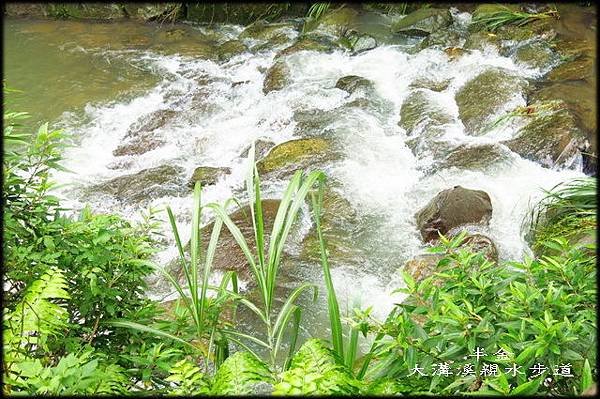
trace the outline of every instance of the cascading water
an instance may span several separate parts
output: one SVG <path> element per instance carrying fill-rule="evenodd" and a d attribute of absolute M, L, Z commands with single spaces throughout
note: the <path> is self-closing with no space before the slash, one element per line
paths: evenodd
<path fill-rule="evenodd" d="M 327 137 L 342 156 L 326 164 L 324 169 L 338 194 L 349 202 L 361 225 L 352 233 L 360 258 L 336 264 L 332 271 L 334 284 L 343 306 L 359 300 L 362 307 L 373 305 L 375 316 L 383 317 L 402 296 L 391 292 L 403 284 L 397 268 L 424 249 L 415 224 L 414 214 L 440 191 L 458 185 L 487 192 L 491 198 L 493 215 L 486 233 L 495 241 L 501 259 L 520 259 L 530 252 L 521 231 L 521 224 L 532 204 L 543 195 L 543 190 L 583 173 L 573 169 L 549 169 L 513 153 L 508 161 L 483 170 L 443 168 L 433 173 L 427 171 L 437 163 L 429 150 L 413 152 L 407 144 L 411 137 L 399 124 L 399 108 L 414 89 L 410 85 L 423 78 L 449 83 L 441 92 L 423 90 L 430 100 L 453 120 L 443 125 L 443 135 L 426 145 L 434 147 L 441 143 L 452 146 L 496 143 L 514 136 L 518 127 L 510 124 L 497 127 L 482 136 L 467 135 L 460 119 L 455 94 L 468 81 L 490 67 L 501 67 L 522 78 L 535 79 L 544 71 L 520 65 L 491 48 L 472 51 L 453 61 L 443 50 L 429 48 L 415 52 L 415 42 L 381 45 L 375 49 L 354 55 L 340 49 L 327 53 L 302 50 L 283 59 L 289 69 L 288 84 L 280 90 L 263 94 L 265 71 L 271 66 L 278 51 L 292 44 L 298 33 L 290 29 L 287 33 L 287 41 L 273 47 L 247 51 L 221 62 L 197 58 L 189 55 L 165 54 L 144 50 L 70 47 L 72 52 L 83 51 L 108 60 L 121 60 L 158 76 L 160 81 L 152 88 L 119 101 L 87 103 L 80 118 L 66 112 L 58 122 L 76 139 L 77 145 L 65 153 L 65 166 L 76 173 L 56 173 L 55 178 L 62 183 L 70 183 L 59 192 L 75 210 L 90 202 L 94 210 L 120 213 L 135 220 L 143 207 L 170 205 L 177 216 L 183 241 L 188 241 L 192 200 L 190 190 L 157 196 L 147 203 L 119 201 L 93 189 L 101 182 L 163 165 L 183 167 L 183 175 L 190 176 L 197 166 L 228 167 L 231 172 L 203 190 L 203 202 L 221 202 L 233 196 L 244 199 L 243 184 L 248 162 L 240 153 L 256 139 L 266 139 L 278 144 L 308 135 Z M 113 151 L 122 143 L 130 127 L 154 111 L 173 110 L 176 116 L 152 132 L 161 145 L 140 155 L 113 156 Z M 285 286 L 294 287 L 301 280 L 314 281 L 324 290 L 319 262 L 303 258 L 300 246 L 304 235 L 309 234 L 311 221 L 305 212 L 301 220 L 301 227 L 290 239 Z M 354 74 L 373 82 L 373 90 L 350 93 L 335 87 L 338 79 Z M 318 327 L 326 319 L 325 300 L 305 316 L 314 335 L 328 336 Z M 168 225 L 164 222 L 164 234 L 169 240 L 156 262 L 165 265 L 177 255 Z M 264 197 L 277 198 L 285 187 L 285 180 L 270 178 L 264 182 Z M 223 26 L 216 29 L 221 42 L 237 37 L 242 30 L 240 26 Z M 516 93 L 493 117 L 526 103 L 521 93 Z M 309 132 L 303 130 L 298 115 L 309 114 L 319 126 Z M 151 296 L 164 297 L 165 287 L 154 286 Z M 361 98 L 371 102 L 365 107 L 350 106 Z M 262 42 L 252 39 L 243 39 L 249 48 Z M 468 21 L 468 14 L 458 14 L 459 20 Z M 204 223 L 209 222 L 211 214 L 206 213 Z M 206 33 L 208 28 L 194 28 Z"/>

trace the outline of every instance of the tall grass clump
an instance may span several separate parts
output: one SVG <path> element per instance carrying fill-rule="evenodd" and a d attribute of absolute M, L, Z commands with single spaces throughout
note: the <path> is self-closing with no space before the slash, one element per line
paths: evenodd
<path fill-rule="evenodd" d="M 545 193 L 545 197 L 534 206 L 529 219 L 530 230 L 529 237 L 533 244 L 534 250 L 540 249 L 541 243 L 555 237 L 562 237 L 572 240 L 576 240 L 588 234 L 595 234 L 596 226 L 597 201 L 596 196 L 596 179 L 592 177 L 586 177 L 561 183 Z"/>
<path fill-rule="evenodd" d="M 331 3 L 327 2 L 318 2 L 312 4 L 307 12 L 305 18 L 305 22 L 302 29 L 302 33 L 308 32 L 316 27 L 323 16 L 331 7 Z"/>
<path fill-rule="evenodd" d="M 559 17 L 555 9 L 539 13 L 531 13 L 514 10 L 506 6 L 494 5 L 494 7 L 490 9 L 485 9 L 474 14 L 472 21 L 472 25 L 481 27 L 493 32 L 502 26 L 511 25 L 522 26 L 534 21 L 543 19 Z"/>

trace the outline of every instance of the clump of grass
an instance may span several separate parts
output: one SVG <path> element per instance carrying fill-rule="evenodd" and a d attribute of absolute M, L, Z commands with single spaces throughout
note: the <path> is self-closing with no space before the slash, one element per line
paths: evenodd
<path fill-rule="evenodd" d="M 547 191 L 545 197 L 535 205 L 531 213 L 530 222 L 530 238 L 533 242 L 533 250 L 539 250 L 543 243 L 554 237 L 574 238 L 595 231 L 596 225 L 597 202 L 596 197 L 596 178 L 587 177 L 562 183 Z"/>
<path fill-rule="evenodd" d="M 503 26 L 510 25 L 522 26 L 534 21 L 549 18 L 558 18 L 558 12 L 554 9 L 539 13 L 531 13 L 513 10 L 507 7 L 499 7 L 496 10 L 487 12 L 481 12 L 474 15 L 472 22 L 473 25 L 480 26 L 492 32 Z"/>

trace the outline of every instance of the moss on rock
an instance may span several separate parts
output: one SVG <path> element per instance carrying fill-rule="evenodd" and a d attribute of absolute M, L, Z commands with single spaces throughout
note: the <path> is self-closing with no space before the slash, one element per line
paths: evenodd
<path fill-rule="evenodd" d="M 282 60 L 278 60 L 267 70 L 263 84 L 263 93 L 267 94 L 272 91 L 280 90 L 285 87 L 288 83 L 288 76 L 290 72 L 288 67 L 286 63 Z"/>
<path fill-rule="evenodd" d="M 203 187 L 209 185 L 214 185 L 218 180 L 231 173 L 231 169 L 226 167 L 218 167 L 200 166 L 195 169 L 189 181 L 188 182 L 188 186 L 192 188 L 194 187 L 195 183 L 199 181 Z"/>
<path fill-rule="evenodd" d="M 327 161 L 333 160 L 337 158 L 337 154 L 333 149 L 330 142 L 326 139 L 314 137 L 292 140 L 275 146 L 264 158 L 257 163 L 258 172 L 262 175 L 275 173 L 279 176 L 289 175 L 299 169 L 308 169 L 322 164 Z"/>
<path fill-rule="evenodd" d="M 431 7 L 429 8 L 422 8 L 411 13 L 402 19 L 391 25 L 392 32 L 418 36 L 426 36 L 438 30 L 449 26 L 452 22 L 452 16 L 448 9 L 443 9 Z"/>

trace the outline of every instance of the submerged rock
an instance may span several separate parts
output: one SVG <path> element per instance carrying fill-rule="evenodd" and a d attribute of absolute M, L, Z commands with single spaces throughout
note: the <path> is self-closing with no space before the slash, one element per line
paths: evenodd
<path fill-rule="evenodd" d="M 522 78 L 511 74 L 506 70 L 498 68 L 490 68 L 468 81 L 457 93 L 455 98 L 459 111 L 459 116 L 465 127 L 466 133 L 472 135 L 481 135 L 485 133 L 485 127 L 490 121 L 490 119 L 505 107 L 507 102 L 511 100 L 515 95 L 521 95 L 527 85 L 527 81 Z"/>
<path fill-rule="evenodd" d="M 437 92 L 440 92 L 445 90 L 449 87 L 450 79 L 440 80 L 435 80 L 430 78 L 422 77 L 416 79 L 411 83 L 409 87 L 415 89 L 425 89 Z"/>
<path fill-rule="evenodd" d="M 436 169 L 443 169 L 453 167 L 461 169 L 476 170 L 485 170 L 496 163 L 508 162 L 512 159 L 510 151 L 504 146 L 497 144 L 483 144 L 470 146 L 464 143 L 455 149 L 442 161 L 436 167 Z"/>
<path fill-rule="evenodd" d="M 234 56 L 246 52 L 247 48 L 241 41 L 237 40 L 229 40 L 219 46 L 218 50 L 218 58 L 221 60 L 226 60 Z"/>
<path fill-rule="evenodd" d="M 551 103 L 538 103 L 528 106 L 535 111 L 527 118 L 531 120 L 518 131 L 515 138 L 502 142 L 509 148 L 523 157 L 540 163 L 546 166 L 564 165 L 585 146 L 585 134 L 578 128 L 576 119 L 563 102 L 553 102 Z"/>
<path fill-rule="evenodd" d="M 566 62 L 555 68 L 548 74 L 547 79 L 551 81 L 585 80 L 591 78 L 595 72 L 594 61 L 591 57 L 582 57 L 572 61 Z"/>
<path fill-rule="evenodd" d="M 259 138 L 255 142 L 255 160 L 259 160 L 263 158 L 267 154 L 269 150 L 275 146 L 275 144 L 272 140 Z M 249 145 L 240 153 L 240 157 L 244 158 L 248 157 L 251 146 Z"/>
<path fill-rule="evenodd" d="M 412 92 L 403 102 L 400 111 L 400 120 L 399 125 L 406 130 L 408 135 L 412 134 L 419 125 L 423 130 L 429 129 L 435 126 L 439 126 L 453 122 L 452 116 L 445 112 L 441 107 L 431 100 L 425 91 L 421 90 L 417 90 Z"/>
<path fill-rule="evenodd" d="M 125 138 L 134 137 L 144 133 L 149 133 L 164 126 L 173 120 L 178 115 L 177 111 L 166 109 L 162 110 L 158 110 L 144 116 L 130 126 L 125 135 Z"/>
<path fill-rule="evenodd" d="M 272 91 L 280 90 L 285 87 L 288 83 L 288 76 L 290 72 L 288 67 L 284 61 L 280 60 L 277 61 L 267 70 L 263 84 L 263 93 L 267 94 Z"/>
<path fill-rule="evenodd" d="M 146 169 L 136 173 L 117 177 L 91 187 L 89 191 L 91 196 L 96 192 L 102 192 L 112 196 L 119 201 L 131 203 L 145 203 L 153 199 L 169 195 L 172 196 L 177 196 L 185 193 L 183 178 L 183 168 L 177 166 L 167 165 L 162 165 L 157 167 Z"/>
<path fill-rule="evenodd" d="M 140 155 L 155 149 L 159 147 L 164 144 L 163 140 L 157 138 L 150 134 L 146 134 L 142 133 L 130 140 L 125 143 L 121 144 L 112 152 L 113 156 Z"/>
<path fill-rule="evenodd" d="M 360 89 L 367 90 L 374 88 L 374 84 L 367 79 L 354 75 L 349 75 L 341 78 L 337 81 L 335 87 L 339 89 L 343 90 L 351 94 Z"/>
<path fill-rule="evenodd" d="M 392 32 L 418 36 L 426 36 L 438 30 L 449 26 L 452 22 L 452 16 L 448 9 L 432 8 L 422 8 L 411 13 L 397 22 L 392 24 L 391 27 Z"/>
<path fill-rule="evenodd" d="M 259 20 L 246 27 L 242 33 L 239 36 L 240 39 L 249 38 L 269 41 L 276 37 L 276 36 L 284 34 L 288 31 L 295 28 L 294 24 L 286 23 L 269 23 L 263 20 Z"/>
<path fill-rule="evenodd" d="M 203 187 L 209 185 L 215 184 L 218 180 L 231 173 L 231 169 L 227 167 L 218 167 L 200 166 L 195 169 L 188 183 L 189 187 L 193 188 L 196 182 L 199 181 Z"/>
<path fill-rule="evenodd" d="M 296 125 L 294 130 L 295 134 L 305 137 L 307 136 L 316 137 L 321 137 L 327 135 L 328 128 L 331 123 L 334 122 L 339 114 L 339 110 L 331 110 L 325 111 L 321 109 L 310 109 L 308 110 L 296 110 L 293 117 Z"/>
<path fill-rule="evenodd" d="M 330 142 L 324 138 L 312 138 L 298 139 L 285 142 L 276 146 L 262 159 L 257 164 L 257 168 L 260 175 L 275 174 L 279 177 L 287 176 L 299 169 L 305 170 L 314 168 L 327 162 L 338 158 L 340 156 L 333 149 Z"/>
<path fill-rule="evenodd" d="M 461 186 L 454 187 L 440 192 L 422 209 L 415 215 L 417 226 L 420 232 L 424 242 L 429 242 L 438 238 L 440 233 L 444 235 L 454 228 L 468 224 L 488 224 L 492 214 L 492 207 L 489 195 L 483 191 L 466 189 Z"/>

